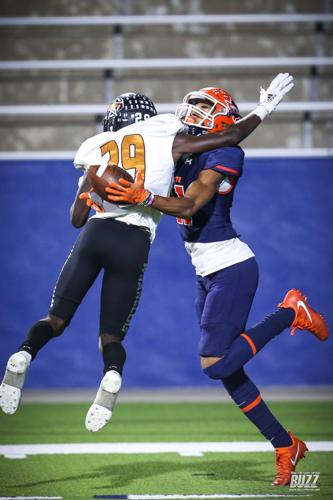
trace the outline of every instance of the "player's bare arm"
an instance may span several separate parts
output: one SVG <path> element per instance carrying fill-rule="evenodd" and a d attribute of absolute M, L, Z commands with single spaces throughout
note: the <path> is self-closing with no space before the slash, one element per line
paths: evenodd
<path fill-rule="evenodd" d="M 70 209 L 70 219 L 71 223 L 74 227 L 79 228 L 83 226 L 86 222 L 88 218 L 90 210 L 90 207 L 87 205 L 85 200 L 79 198 L 80 195 L 85 192 L 89 192 L 91 188 L 90 181 L 85 173 L 83 179 L 78 189 L 73 203 Z"/>
<path fill-rule="evenodd" d="M 255 114 L 250 115 L 240 122 L 230 126 L 223 131 L 199 136 L 192 136 L 185 133 L 180 133 L 176 135 L 173 145 L 173 157 L 175 162 L 179 160 L 183 153 L 190 153 L 194 154 L 222 147 L 235 146 L 238 144 L 252 133 L 262 121 L 260 117 Z"/>
<path fill-rule="evenodd" d="M 89 173 L 90 172 L 86 171 L 81 182 L 77 192 L 73 203 L 70 209 L 70 219 L 73 226 L 77 228 L 83 227 L 89 217 L 90 208 L 94 209 L 97 212 L 103 212 L 102 201 L 98 195 L 92 191 L 91 181 L 89 178 Z M 93 165 L 89 168 L 95 173 L 101 165 Z"/>
<path fill-rule="evenodd" d="M 166 214 L 182 218 L 190 218 L 202 207 L 208 203 L 217 193 L 219 186 L 223 179 L 223 175 L 212 170 L 206 170 L 201 172 L 198 178 L 193 182 L 190 185 L 185 192 L 184 197 L 164 197 L 156 195 L 151 206 L 156 209 Z"/>

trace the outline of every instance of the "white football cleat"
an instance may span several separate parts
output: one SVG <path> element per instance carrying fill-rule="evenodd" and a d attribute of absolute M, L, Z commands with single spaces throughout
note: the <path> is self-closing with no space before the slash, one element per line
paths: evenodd
<path fill-rule="evenodd" d="M 18 408 L 21 398 L 22 389 L 25 379 L 31 360 L 31 355 L 24 351 L 19 351 L 11 356 L 8 361 L 4 378 L 0 387 L 0 407 L 5 414 L 14 414 Z"/>
<path fill-rule="evenodd" d="M 122 379 L 120 374 L 113 370 L 109 370 L 104 376 L 102 380 L 95 399 L 94 402 L 89 409 L 86 416 L 85 423 L 86 429 L 89 431 L 96 432 L 105 426 L 112 416 L 112 411 L 116 401 L 119 391 L 121 387 Z"/>

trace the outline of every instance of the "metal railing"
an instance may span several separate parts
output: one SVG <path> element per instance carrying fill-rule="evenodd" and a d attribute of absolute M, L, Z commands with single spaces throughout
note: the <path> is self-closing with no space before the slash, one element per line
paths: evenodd
<path fill-rule="evenodd" d="M 126 26 L 165 25 L 171 25 L 178 24 L 189 25 L 198 24 L 202 25 L 231 24 L 274 24 L 279 23 L 283 24 L 300 23 L 329 23 L 333 21 L 333 14 L 314 13 L 312 14 L 218 14 L 206 15 L 146 15 L 128 16 L 124 15 L 108 16 L 45 16 L 13 17 L 4 17 L 0 18 L 0 26 L 76 26 L 98 26 L 102 25 L 109 26 L 115 26 L 119 25 Z"/>
<path fill-rule="evenodd" d="M 103 104 L 86 104 L 51 104 L 42 105 L 38 104 L 34 105 L 4 105 L 0 106 L 0 116 L 40 116 L 47 115 L 51 116 L 58 115 L 84 115 L 99 116 L 104 114 L 109 103 Z M 290 101 L 288 102 L 282 102 L 278 107 L 276 112 L 283 113 L 297 113 L 312 112 L 333 113 L 333 101 L 320 101 L 316 102 L 300 101 L 296 102 Z M 174 113 L 178 103 L 155 103 L 158 113 Z M 252 111 L 256 106 L 257 102 L 241 102 L 237 104 L 242 114 Z"/>
<path fill-rule="evenodd" d="M 149 69 L 153 70 L 170 69 L 209 68 L 257 68 L 278 67 L 288 70 L 295 67 L 306 67 L 333 66 L 333 57 L 246 57 L 224 58 L 221 57 L 217 58 L 152 58 L 144 59 L 140 58 L 136 59 L 102 59 L 48 60 L 0 61 L 0 70 L 4 71 L 15 70 L 80 70 L 84 69 L 89 70 L 136 70 Z"/>

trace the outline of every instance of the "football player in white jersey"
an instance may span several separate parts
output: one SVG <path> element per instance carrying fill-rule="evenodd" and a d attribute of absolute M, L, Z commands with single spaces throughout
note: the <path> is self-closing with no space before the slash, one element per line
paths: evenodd
<path fill-rule="evenodd" d="M 106 203 L 90 194 L 91 186 L 85 171 L 79 183 L 79 188 L 71 209 L 71 222 L 76 227 L 84 227 L 62 269 L 55 287 L 48 315 L 33 325 L 16 353 L 9 358 L 4 378 L 0 388 L 0 406 L 7 415 L 15 413 L 20 403 L 22 387 L 31 361 L 48 341 L 60 335 L 69 324 L 77 308 L 100 272 L 103 271 L 99 333 L 104 364 L 104 374 L 94 402 L 88 411 L 85 422 L 87 430 L 98 431 L 110 420 L 116 398 L 121 386 L 122 372 L 126 357 L 126 352 L 122 343 L 138 304 L 150 245 L 154 238 L 160 214 L 150 207 L 152 200 L 148 197 L 139 206 L 122 208 L 112 203 Z M 280 81 L 271 88 L 271 94 L 261 98 L 258 107 L 241 121 L 224 131 L 197 137 L 187 134 L 181 121 L 171 114 L 158 116 L 153 102 L 142 94 L 129 93 L 119 96 L 110 106 L 104 121 L 104 132 L 85 141 L 78 150 L 74 162 L 76 167 L 86 170 L 93 165 L 103 170 L 109 161 L 143 177 L 148 188 L 162 196 L 168 196 L 172 185 L 174 164 L 185 153 L 197 153 L 225 146 L 234 146 L 249 135 L 276 106 L 292 86 L 291 82 Z M 88 220 L 91 204 L 97 207 L 102 205 L 98 213 Z"/>

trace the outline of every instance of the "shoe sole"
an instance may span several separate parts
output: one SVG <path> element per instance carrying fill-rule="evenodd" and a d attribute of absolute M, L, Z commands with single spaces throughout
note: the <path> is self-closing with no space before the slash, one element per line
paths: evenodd
<path fill-rule="evenodd" d="M 17 353 L 16 353 L 10 357 L 7 363 L 5 376 L 0 387 L 0 407 L 5 414 L 13 415 L 17 410 L 20 403 L 22 392 L 22 388 L 29 365 L 23 357 Z"/>
<path fill-rule="evenodd" d="M 15 413 L 20 403 L 21 397 L 21 391 L 19 388 L 9 385 L 3 382 L 0 387 L 0 407 L 5 414 L 11 415 Z"/>
<path fill-rule="evenodd" d="M 112 370 L 105 374 L 102 380 L 94 402 L 88 410 L 85 421 L 85 426 L 88 431 L 96 432 L 103 428 L 108 423 L 112 416 L 112 410 L 116 401 L 118 393 L 120 389 L 122 380 L 118 372 Z"/>
<path fill-rule="evenodd" d="M 99 431 L 101 429 L 108 423 L 112 416 L 112 411 L 104 407 L 97 404 L 93 403 L 89 409 L 86 416 L 85 422 L 85 426 L 88 431 L 95 432 Z"/>

